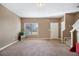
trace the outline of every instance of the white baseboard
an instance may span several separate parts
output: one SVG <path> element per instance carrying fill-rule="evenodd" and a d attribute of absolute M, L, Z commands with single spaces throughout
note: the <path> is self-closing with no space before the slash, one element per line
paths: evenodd
<path fill-rule="evenodd" d="M 52 39 L 62 39 L 60 38 L 49 38 Z"/>
<path fill-rule="evenodd" d="M 6 48 L 19 41 L 15 41 L 9 44 L 4 46 L 5 47 L 0 48 L 0 52 L 1 51 Z"/>
<path fill-rule="evenodd" d="M 53 39 L 51 40 L 56 39 L 62 39 L 60 38 L 29 38 L 32 39 Z"/>
<path fill-rule="evenodd" d="M 29 38 L 32 39 L 51 39 L 49 38 Z"/>

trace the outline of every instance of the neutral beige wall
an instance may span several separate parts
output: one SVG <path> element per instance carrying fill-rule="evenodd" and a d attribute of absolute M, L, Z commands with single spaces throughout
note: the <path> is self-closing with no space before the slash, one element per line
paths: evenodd
<path fill-rule="evenodd" d="M 0 6 L 0 48 L 15 41 L 16 39 L 17 41 L 17 35 L 20 30 L 20 21 L 19 17 L 10 11 L 6 8 L 1 5 Z"/>
<path fill-rule="evenodd" d="M 53 22 L 58 22 L 59 24 L 59 19 L 51 18 L 22 18 L 21 22 L 22 20 L 22 31 L 24 31 L 23 26 L 24 28 L 23 24 L 26 23 L 38 23 L 39 25 L 39 29 L 38 27 L 39 31 L 38 29 L 39 35 L 34 35 L 30 36 L 33 37 L 36 38 L 34 37 L 45 38 L 50 38 L 50 23 Z"/>
<path fill-rule="evenodd" d="M 65 16 L 65 27 L 64 36 L 66 37 L 70 37 L 71 36 L 70 31 L 72 28 L 72 26 L 74 22 L 75 15 L 71 13 L 67 14 Z"/>
<path fill-rule="evenodd" d="M 61 32 L 64 31 L 65 27 L 65 24 L 64 15 L 61 19 Z"/>
<path fill-rule="evenodd" d="M 65 28 L 64 25 L 65 27 L 64 17 L 64 15 L 61 19 L 60 24 L 60 37 L 62 41 L 63 37 L 63 32 Z"/>
<path fill-rule="evenodd" d="M 75 15 L 75 21 L 79 19 L 79 12 L 75 13 L 76 17 Z"/>

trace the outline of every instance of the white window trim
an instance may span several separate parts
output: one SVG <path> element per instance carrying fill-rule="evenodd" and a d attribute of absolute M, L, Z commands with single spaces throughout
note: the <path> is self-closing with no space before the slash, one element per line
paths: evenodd
<path fill-rule="evenodd" d="M 26 30 L 26 24 L 38 24 L 38 28 L 39 26 L 39 24 L 37 23 L 24 23 L 24 32 L 26 32 L 25 28 Z M 30 34 L 33 35 L 39 35 L 39 27 L 37 30 L 37 34 Z"/>

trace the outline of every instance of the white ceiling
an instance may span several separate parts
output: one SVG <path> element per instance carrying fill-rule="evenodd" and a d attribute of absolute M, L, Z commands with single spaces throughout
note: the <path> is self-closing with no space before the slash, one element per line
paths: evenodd
<path fill-rule="evenodd" d="M 3 7 L 4 6 L 16 14 L 21 17 L 59 17 L 64 15 L 64 13 L 67 13 L 79 11 L 79 8 L 75 7 L 79 5 L 78 3 L 48 3 L 44 4 L 41 6 L 40 7 L 38 3 L 2 3 Z"/>

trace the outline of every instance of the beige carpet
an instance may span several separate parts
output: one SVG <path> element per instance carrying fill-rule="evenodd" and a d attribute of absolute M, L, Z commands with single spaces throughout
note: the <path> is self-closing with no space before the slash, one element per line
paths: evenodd
<path fill-rule="evenodd" d="M 28 38 L 30 39 L 23 39 L 23 40 L 12 45 L 0 52 L 0 55 L 3 56 L 75 56 L 78 54 L 70 52 L 68 47 L 64 44 L 62 44 L 58 41 L 56 40 L 52 40 L 46 39 L 48 40 L 42 39 L 32 39 Z"/>

